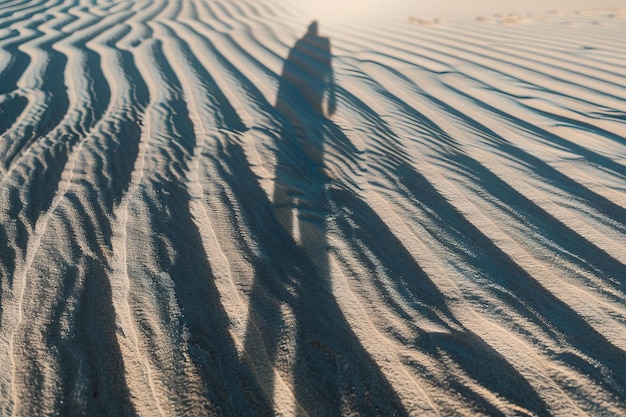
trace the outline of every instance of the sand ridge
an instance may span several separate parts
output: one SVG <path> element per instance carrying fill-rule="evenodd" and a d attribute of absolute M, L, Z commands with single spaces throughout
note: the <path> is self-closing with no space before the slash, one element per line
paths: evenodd
<path fill-rule="evenodd" d="M 436 415 L 623 415 L 626 411 L 626 253 L 626 143 L 624 83 L 626 25 L 619 7 L 538 14 L 507 13 L 460 22 L 406 15 L 401 19 L 332 15 L 328 4 L 207 0 L 114 2 L 11 0 L 0 5 L 0 415 Z"/>

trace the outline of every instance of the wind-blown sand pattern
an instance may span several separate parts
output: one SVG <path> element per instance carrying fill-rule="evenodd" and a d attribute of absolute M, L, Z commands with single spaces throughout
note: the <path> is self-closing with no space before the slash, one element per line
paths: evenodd
<path fill-rule="evenodd" d="M 389 415 L 438 416 L 466 415 L 617 416 L 626 414 L 626 24 L 619 9 L 525 16 L 513 14 L 452 23 L 415 17 L 402 21 L 319 18 L 319 29 L 310 24 L 315 13 L 302 6 L 273 0 L 36 1 L 6 0 L 0 7 L 0 414 L 8 416 Z"/>

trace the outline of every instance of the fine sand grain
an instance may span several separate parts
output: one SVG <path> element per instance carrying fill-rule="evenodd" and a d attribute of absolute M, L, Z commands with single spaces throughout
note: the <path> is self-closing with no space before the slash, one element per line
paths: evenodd
<path fill-rule="evenodd" d="M 221 0 L 149 1 L 9 0 L 0 4 L 0 415 L 7 416 L 401 415 L 422 416 L 626 416 L 626 27 L 626 7 L 543 13 L 504 12 L 454 21 L 416 15 L 412 9 L 399 18 L 337 12 L 326 2 Z"/>

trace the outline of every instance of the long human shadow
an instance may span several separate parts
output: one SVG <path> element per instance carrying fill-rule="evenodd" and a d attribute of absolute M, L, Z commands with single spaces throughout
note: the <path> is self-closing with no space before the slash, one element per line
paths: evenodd
<path fill-rule="evenodd" d="M 290 51 L 282 71 L 275 107 L 286 122 L 277 145 L 277 157 L 274 188 L 274 202 L 278 218 L 287 232 L 300 239 L 301 245 L 311 258 L 319 265 L 320 273 L 328 276 L 325 243 L 325 220 L 327 200 L 326 191 L 327 177 L 324 172 L 324 126 L 331 123 L 323 108 L 324 95 L 327 90 L 329 95 L 328 110 L 329 117 L 335 112 L 335 102 L 330 47 L 330 39 L 318 36 L 317 22 L 312 22 L 304 37 L 298 40 Z"/>
<path fill-rule="evenodd" d="M 326 232 L 324 224 L 317 230 L 310 227 L 311 216 L 319 215 L 321 205 L 350 208 L 337 217 L 337 227 L 347 241 L 358 242 L 369 250 L 384 267 L 393 281 L 392 286 L 408 300 L 416 311 L 447 329 L 451 338 L 463 338 L 471 335 L 473 340 L 481 340 L 464 329 L 447 308 L 445 298 L 380 218 L 356 194 L 334 187 L 327 187 L 328 180 L 320 170 L 323 166 L 323 153 L 320 148 L 325 135 L 331 135 L 336 142 L 348 142 L 339 128 L 323 116 L 322 101 L 325 79 L 314 73 L 309 79 L 301 66 L 307 64 L 307 50 L 313 42 L 306 42 L 306 35 L 290 54 L 284 70 L 276 107 L 287 120 L 279 140 L 274 198 L 274 211 L 283 228 L 281 232 L 300 237 L 300 246 L 296 249 L 305 251 L 305 256 L 294 255 L 294 259 L 312 259 L 312 265 L 303 265 L 306 269 L 314 267 L 320 276 L 307 277 L 300 266 L 295 272 L 301 276 L 298 283 L 304 291 L 311 277 L 328 281 L 328 261 L 325 249 Z M 478 366 L 471 366 L 462 353 L 454 349 L 453 343 L 439 343 L 437 349 L 443 349 L 483 385 L 542 415 L 547 407 L 527 381 L 500 355 L 481 341 L 473 351 L 478 352 Z M 305 327 L 302 318 L 297 336 L 295 378 L 306 377 L 307 370 L 297 365 L 312 363 L 302 350 L 306 345 L 304 338 L 312 330 Z M 294 299 L 309 316 L 314 309 L 327 310 L 319 297 L 299 296 Z M 483 408 L 496 413 L 486 401 L 463 387 L 458 387 L 459 391 Z M 254 289 L 250 307 L 256 312 L 255 302 L 263 303 L 258 308 L 268 308 L 268 297 L 255 297 Z M 296 395 L 301 404 L 307 408 L 303 400 L 309 394 L 302 385 L 296 385 Z M 354 244 L 355 252 L 362 262 L 368 263 L 367 255 Z M 384 283 L 378 281 L 374 283 L 382 295 L 389 291 Z M 402 308 L 385 297 L 390 306 L 397 314 L 402 315 Z M 479 368 L 490 364 L 490 372 L 479 372 Z M 297 105 L 308 101 L 310 106 L 300 110 Z M 322 412 L 332 413 L 340 410 L 327 407 Z M 280 318 L 277 305 L 272 316 Z M 306 126 L 315 120 L 322 126 Z M 318 369 L 318 378 L 327 376 Z M 322 215 L 328 214 L 328 208 L 322 208 Z M 313 317 L 312 325 L 320 323 Z M 311 81 L 318 81 L 317 88 Z M 446 321 L 441 319 L 440 314 L 446 317 Z M 265 339 L 266 349 L 269 342 Z"/>
<path fill-rule="evenodd" d="M 345 341 L 336 337 L 349 331 L 347 322 L 313 317 L 311 313 L 317 309 L 326 312 L 335 310 L 338 317 L 343 317 L 330 290 L 330 271 L 327 250 L 326 219 L 329 204 L 327 190 L 329 180 L 324 171 L 324 142 L 332 124 L 328 118 L 335 112 L 334 83 L 329 39 L 319 36 L 317 22 L 312 22 L 304 36 L 298 40 L 290 51 L 283 68 L 275 107 L 286 122 L 278 142 L 273 201 L 276 216 L 286 232 L 299 242 L 299 249 L 304 252 L 302 258 L 311 261 L 295 277 L 298 296 L 294 301 L 297 316 L 294 372 L 296 380 L 295 395 L 301 406 L 322 415 L 340 414 L 342 408 L 341 397 L 346 397 L 351 385 L 357 386 L 351 375 L 346 379 L 347 368 L 356 367 L 356 363 L 349 364 L 351 356 L 361 364 L 367 357 L 366 352 L 353 352 L 361 346 L 356 340 L 352 346 L 344 345 Z M 363 413 L 367 408 L 362 397 L 358 395 L 350 406 Z M 328 107 L 326 112 L 323 105 L 325 92 L 328 93 Z M 341 352 L 346 347 L 353 351 Z M 319 399 L 332 399 L 323 402 Z"/>
<path fill-rule="evenodd" d="M 317 35 L 317 24 L 313 21 L 306 35 L 294 44 L 283 69 L 276 106 L 282 125 L 276 145 L 277 163 L 273 202 L 269 200 L 251 171 L 240 146 L 230 142 L 224 161 L 234 172 L 224 174 L 241 204 L 243 219 L 258 246 L 260 257 L 252 253 L 253 248 L 246 249 L 255 268 L 255 279 L 250 296 L 248 327 L 245 342 L 246 355 L 257 369 L 263 366 L 255 334 L 261 334 L 264 352 L 272 366 L 282 367 L 279 352 L 292 351 L 293 392 L 300 406 L 308 415 L 338 415 L 349 413 L 364 415 L 407 415 L 396 393 L 364 348 L 348 323 L 334 297 L 330 286 L 325 223 L 329 205 L 326 188 L 329 180 L 324 172 L 323 149 L 324 133 L 339 129 L 327 118 L 323 108 L 324 91 L 329 91 L 328 114 L 334 113 L 330 40 Z M 263 369 L 261 378 L 267 392 L 274 393 L 274 371 Z M 293 317 L 291 324 L 285 322 L 281 305 L 287 305 Z"/>

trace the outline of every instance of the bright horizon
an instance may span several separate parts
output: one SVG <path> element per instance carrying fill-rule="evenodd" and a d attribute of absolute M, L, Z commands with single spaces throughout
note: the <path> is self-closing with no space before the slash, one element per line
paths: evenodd
<path fill-rule="evenodd" d="M 462 19 L 472 19 L 478 16 L 512 12 L 527 13 L 543 13 L 553 10 L 560 10 L 564 12 L 572 12 L 582 9 L 592 9 L 612 7 L 626 7 L 626 0 L 601 1 L 587 0 L 511 0 L 505 1 L 481 0 L 470 2 L 463 2 L 456 0 L 442 0 L 435 2 L 426 2 L 410 0 L 376 0 L 383 4 L 397 4 L 398 10 L 415 10 L 411 14 L 421 15 L 425 18 Z"/>
<path fill-rule="evenodd" d="M 381 16 L 397 18 L 412 16 L 423 19 L 464 20 L 472 20 L 479 16 L 490 17 L 498 13 L 545 13 L 553 10 L 557 10 L 567 13 L 572 13 L 578 10 L 583 10 L 613 8 L 626 8 L 626 0 L 608 0 L 600 2 L 591 0 L 511 0 L 503 2 L 491 0 L 482 0 L 471 2 L 461 2 L 457 0 L 442 0 L 435 2 L 408 0 L 319 0 L 311 3 L 316 10 L 320 10 L 329 17 L 344 18 L 348 17 L 361 18 L 371 16 Z M 306 3 L 296 1 L 297 6 L 309 7 Z"/>

